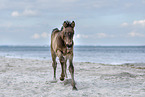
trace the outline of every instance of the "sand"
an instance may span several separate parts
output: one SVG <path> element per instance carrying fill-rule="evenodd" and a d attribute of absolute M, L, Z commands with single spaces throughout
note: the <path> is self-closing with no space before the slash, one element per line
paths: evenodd
<path fill-rule="evenodd" d="M 76 86 L 78 89 L 78 91 L 73 91 L 71 85 L 71 80 L 70 76 L 69 71 L 67 71 L 68 75 L 69 78 L 62 82 L 59 79 L 61 71 L 61 68 L 59 63 L 58 62 L 57 71 L 57 83 L 51 83 L 51 82 L 53 78 L 53 69 L 51 63 L 51 61 L 43 60 L 22 59 L 14 58 L 10 58 L 0 57 L 0 97 L 125 97 L 145 97 L 145 65 L 143 64 L 132 64 L 118 65 L 100 64 L 85 62 L 79 62 L 74 63 L 75 69 L 75 76 Z"/>

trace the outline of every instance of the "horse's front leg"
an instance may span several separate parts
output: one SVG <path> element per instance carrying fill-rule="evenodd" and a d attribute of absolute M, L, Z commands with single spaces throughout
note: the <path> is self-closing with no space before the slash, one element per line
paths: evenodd
<path fill-rule="evenodd" d="M 67 73 L 67 61 L 66 59 L 65 66 L 65 74 L 66 78 L 68 78 Z"/>
<path fill-rule="evenodd" d="M 73 90 L 77 90 L 76 86 L 75 86 L 74 73 L 74 68 L 72 60 L 73 62 L 73 53 L 72 53 L 69 58 L 69 64 L 70 62 L 69 69 L 71 76 L 72 80 L 72 84 Z"/>
<path fill-rule="evenodd" d="M 64 57 L 63 56 L 62 52 L 59 50 L 57 51 L 57 55 L 58 55 L 61 66 L 62 70 L 60 80 L 63 81 L 65 76 L 65 63 L 66 61 Z"/>

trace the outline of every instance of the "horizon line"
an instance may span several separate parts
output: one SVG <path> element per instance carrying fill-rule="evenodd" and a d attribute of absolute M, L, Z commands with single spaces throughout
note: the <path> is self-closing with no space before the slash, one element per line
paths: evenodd
<path fill-rule="evenodd" d="M 73 45 L 76 46 L 145 46 L 145 45 Z M 51 45 L 0 45 L 1 47 L 4 46 L 36 46 L 49 47 Z"/>

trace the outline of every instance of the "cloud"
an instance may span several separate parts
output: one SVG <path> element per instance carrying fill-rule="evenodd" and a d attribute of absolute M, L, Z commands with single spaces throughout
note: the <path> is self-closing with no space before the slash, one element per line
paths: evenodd
<path fill-rule="evenodd" d="M 129 24 L 125 22 L 120 25 L 123 27 L 125 27 L 129 25 Z"/>
<path fill-rule="evenodd" d="M 37 12 L 29 9 L 25 9 L 22 14 L 22 15 L 27 16 L 36 16 L 37 14 Z"/>
<path fill-rule="evenodd" d="M 15 17 L 22 16 L 36 16 L 37 15 L 37 11 L 32 10 L 28 9 L 26 9 L 21 13 L 17 11 L 13 11 L 11 14 L 11 16 Z"/>
<path fill-rule="evenodd" d="M 89 38 L 112 38 L 116 36 L 112 35 L 109 35 L 105 33 L 96 33 L 88 35 L 82 34 L 78 34 L 74 37 L 77 38 L 86 38 L 84 39 Z"/>
<path fill-rule="evenodd" d="M 11 16 L 16 17 L 20 16 L 19 12 L 15 11 L 11 13 Z"/>
<path fill-rule="evenodd" d="M 32 35 L 32 39 L 36 39 L 45 38 L 51 37 L 49 36 L 51 35 L 45 32 L 39 34 L 37 33 L 36 33 Z"/>
<path fill-rule="evenodd" d="M 101 33 L 97 33 L 96 36 L 94 34 L 95 37 L 100 38 L 112 38 L 117 37 L 115 35 L 111 34 Z"/>
<path fill-rule="evenodd" d="M 44 32 L 41 34 L 42 39 L 43 38 L 47 38 L 49 36 L 48 33 Z"/>
<path fill-rule="evenodd" d="M 133 21 L 133 25 L 140 25 L 145 26 L 145 20 L 140 20 L 136 21 L 137 20 Z"/>
<path fill-rule="evenodd" d="M 141 33 L 135 32 L 134 31 L 127 34 L 131 37 L 144 37 L 145 35 Z"/>
<path fill-rule="evenodd" d="M 100 38 L 104 38 L 108 36 L 107 34 L 103 33 L 98 33 L 97 32 L 96 37 Z"/>
<path fill-rule="evenodd" d="M 90 36 L 82 34 L 78 34 L 77 33 L 76 38 L 88 38 Z"/>
<path fill-rule="evenodd" d="M 109 35 L 105 33 L 96 33 L 98 34 L 94 35 L 95 37 L 100 38 L 111 38 L 115 37 L 115 35 L 109 34 Z"/>
<path fill-rule="evenodd" d="M 121 24 L 122 27 L 133 26 L 140 26 L 144 27 L 145 25 L 145 20 L 134 20 L 133 22 L 129 24 L 130 23 L 125 22 Z"/>
<path fill-rule="evenodd" d="M 34 39 L 39 39 L 40 37 L 41 36 L 37 33 L 36 33 L 31 37 Z"/>
<path fill-rule="evenodd" d="M 77 33 L 76 38 L 80 38 L 80 34 L 78 34 Z"/>

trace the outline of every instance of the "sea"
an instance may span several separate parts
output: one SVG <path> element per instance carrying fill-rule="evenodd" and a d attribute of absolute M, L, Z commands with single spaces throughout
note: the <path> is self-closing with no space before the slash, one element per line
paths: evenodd
<path fill-rule="evenodd" d="M 119 65 L 117 64 L 135 63 L 145 63 L 145 46 L 74 46 L 74 57 L 73 61 L 76 62 L 86 62 L 97 63 L 110 64 Z M 15 58 L 32 59 L 47 60 L 51 61 L 51 57 L 50 46 L 0 46 L 0 56 L 5 57 Z M 58 62 L 58 57 L 57 60 Z"/>

